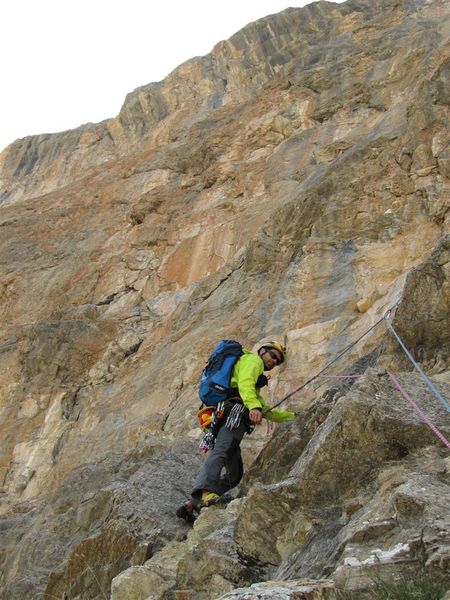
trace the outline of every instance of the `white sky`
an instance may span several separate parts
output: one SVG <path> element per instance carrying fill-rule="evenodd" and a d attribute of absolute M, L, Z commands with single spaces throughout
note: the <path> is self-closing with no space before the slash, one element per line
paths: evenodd
<path fill-rule="evenodd" d="M 162 79 L 178 65 L 192 57 L 209 53 L 215 44 L 227 38 L 250 22 L 292 6 L 304 6 L 310 2 L 294 0 L 119 0 L 3 0 L 0 5 L 0 54 L 2 58 L 0 104 L 0 151 L 16 139 L 40 133 L 48 133 L 70 129 L 87 122 L 98 122 L 117 115 L 126 95 L 137 87 Z"/>

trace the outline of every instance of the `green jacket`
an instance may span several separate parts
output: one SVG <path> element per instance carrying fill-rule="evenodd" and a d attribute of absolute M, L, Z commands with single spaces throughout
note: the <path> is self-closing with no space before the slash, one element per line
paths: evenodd
<path fill-rule="evenodd" d="M 231 388 L 238 388 L 240 396 L 245 406 L 250 410 L 260 408 L 265 414 L 265 418 L 278 423 L 291 420 L 295 418 L 295 414 L 289 411 L 275 410 L 265 413 L 269 409 L 269 405 L 265 402 L 256 385 L 258 378 L 264 371 L 264 364 L 262 358 L 254 353 L 244 350 L 244 354 L 239 359 L 235 365 L 233 371 L 230 384 Z"/>

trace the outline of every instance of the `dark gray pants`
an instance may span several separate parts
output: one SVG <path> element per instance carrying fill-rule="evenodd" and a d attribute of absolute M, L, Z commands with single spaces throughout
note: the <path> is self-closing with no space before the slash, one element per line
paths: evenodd
<path fill-rule="evenodd" d="M 243 474 L 243 466 L 240 447 L 240 443 L 244 435 L 248 431 L 246 423 L 241 423 L 237 429 L 231 431 L 223 424 L 218 431 L 214 448 L 209 454 L 200 470 L 193 487 L 192 497 L 194 504 L 198 505 L 201 500 L 202 491 L 205 490 L 211 491 L 221 495 L 236 486 L 242 478 Z M 221 474 L 224 468 L 226 473 Z"/>

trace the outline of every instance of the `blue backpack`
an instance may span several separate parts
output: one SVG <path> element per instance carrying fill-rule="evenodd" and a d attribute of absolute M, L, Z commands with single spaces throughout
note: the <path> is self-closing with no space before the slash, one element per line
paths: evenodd
<path fill-rule="evenodd" d="M 242 345 L 239 342 L 231 340 L 222 340 L 216 346 L 210 355 L 206 366 L 203 371 L 201 376 L 198 394 L 202 402 L 206 406 L 216 406 L 228 397 L 230 390 L 230 382 L 234 366 L 239 358 L 244 354 Z"/>

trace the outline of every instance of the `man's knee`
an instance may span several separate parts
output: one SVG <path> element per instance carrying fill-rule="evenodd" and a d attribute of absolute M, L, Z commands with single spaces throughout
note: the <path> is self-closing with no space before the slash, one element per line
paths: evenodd
<path fill-rule="evenodd" d="M 237 439 L 233 439 L 227 449 L 226 452 L 227 459 L 229 460 L 239 451 L 240 447 L 240 440 Z"/>
<path fill-rule="evenodd" d="M 242 461 L 240 461 L 235 467 L 233 471 L 229 474 L 229 481 L 230 489 L 236 487 L 240 482 L 243 476 L 243 468 Z"/>

